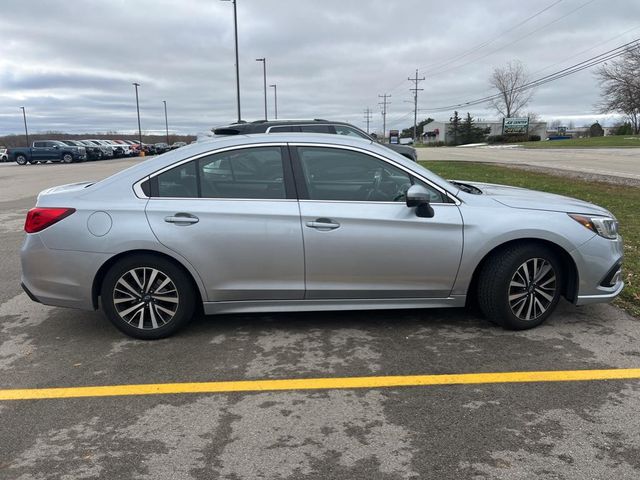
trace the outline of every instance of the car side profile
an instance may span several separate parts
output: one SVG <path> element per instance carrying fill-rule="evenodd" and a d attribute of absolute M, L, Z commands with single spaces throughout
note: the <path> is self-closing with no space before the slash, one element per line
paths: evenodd
<path fill-rule="evenodd" d="M 21 252 L 23 288 L 33 300 L 49 305 L 93 310 L 101 308 L 118 329 L 136 338 L 153 339 L 169 336 L 186 325 L 198 309 L 209 315 L 218 313 L 442 307 L 461 307 L 474 297 L 488 320 L 514 330 L 536 327 L 550 316 L 562 296 L 576 305 L 611 301 L 623 290 L 622 269 L 623 246 L 615 217 L 603 208 L 580 200 L 513 187 L 445 180 L 416 163 L 372 141 L 350 137 L 295 133 L 230 136 L 193 144 L 143 162 L 103 180 L 54 187 L 40 193 L 35 207 L 27 213 L 26 236 Z"/>

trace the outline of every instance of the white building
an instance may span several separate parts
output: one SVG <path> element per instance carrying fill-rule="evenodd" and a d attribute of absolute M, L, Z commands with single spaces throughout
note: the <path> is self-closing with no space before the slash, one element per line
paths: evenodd
<path fill-rule="evenodd" d="M 446 143 L 451 140 L 449 137 L 450 122 L 435 121 L 425 125 L 424 130 L 423 139 L 424 143 L 444 142 Z M 502 120 L 497 120 L 493 121 L 474 121 L 474 126 L 481 128 L 489 128 L 489 136 L 500 135 L 503 133 L 503 125 Z M 547 122 L 534 122 L 529 125 L 529 135 L 539 135 L 542 139 L 546 138 Z"/>

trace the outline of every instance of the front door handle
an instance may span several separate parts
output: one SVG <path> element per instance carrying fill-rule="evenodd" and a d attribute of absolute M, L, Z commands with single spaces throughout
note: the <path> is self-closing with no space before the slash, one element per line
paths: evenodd
<path fill-rule="evenodd" d="M 330 219 L 324 218 L 319 218 L 314 221 L 305 222 L 307 227 L 314 228 L 320 230 L 333 230 L 339 228 L 340 224 Z"/>
<path fill-rule="evenodd" d="M 168 216 L 164 218 L 164 221 L 168 223 L 172 223 L 180 225 L 187 225 L 194 224 L 199 222 L 199 218 L 193 215 L 186 213 L 177 213 L 173 216 Z"/>

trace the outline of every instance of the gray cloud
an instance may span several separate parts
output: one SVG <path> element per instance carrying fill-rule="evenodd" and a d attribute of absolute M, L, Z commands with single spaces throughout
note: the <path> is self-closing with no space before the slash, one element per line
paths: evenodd
<path fill-rule="evenodd" d="M 368 106 L 375 111 L 373 128 L 381 128 L 377 105 L 379 93 L 392 93 L 388 125 L 406 127 L 412 120 L 408 77 L 418 68 L 427 78 L 420 93 L 420 115 L 446 119 L 451 113 L 429 113 L 429 108 L 471 100 L 489 94 L 487 79 L 494 67 L 518 57 L 535 77 L 545 75 L 640 36 L 640 3 L 636 0 L 596 1 L 548 27 L 544 26 L 583 4 L 588 0 L 564 0 L 538 17 L 463 58 L 450 62 L 454 57 L 497 36 L 554 1 L 516 2 L 508 0 L 440 2 L 409 0 L 404 2 L 343 0 L 306 1 L 296 0 L 238 0 L 241 85 L 243 118 L 250 120 L 262 118 L 262 69 L 254 58 L 267 57 L 268 83 L 278 83 L 279 115 L 288 118 L 319 117 L 346 120 L 363 127 L 363 112 Z M 132 131 L 136 126 L 133 81 L 141 83 L 140 96 L 143 130 L 161 130 L 164 124 L 162 100 L 167 100 L 171 130 L 185 133 L 200 131 L 235 119 L 235 89 L 231 3 L 212 0 L 123 0 L 74 2 L 3 0 L 0 28 L 0 134 L 21 132 L 20 105 L 26 106 L 31 130 L 104 131 Z M 590 70 L 538 88 L 529 109 L 548 119 L 572 117 L 578 123 L 597 118 L 598 87 Z M 485 119 L 496 115 L 484 106 L 474 106 L 471 114 Z M 269 90 L 269 111 L 273 116 L 272 94 Z"/>

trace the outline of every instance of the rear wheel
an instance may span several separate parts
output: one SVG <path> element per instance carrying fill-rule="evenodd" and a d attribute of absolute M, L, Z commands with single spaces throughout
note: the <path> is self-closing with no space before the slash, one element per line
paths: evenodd
<path fill-rule="evenodd" d="M 492 255 L 487 261 L 480 274 L 478 281 L 478 302 L 481 310 L 489 320 L 509 329 L 520 330 L 532 328 L 541 324 L 551 315 L 559 301 L 564 280 L 559 260 L 552 250 L 542 245 L 530 244 L 514 245 Z"/>
<path fill-rule="evenodd" d="M 22 154 L 18 154 L 15 158 L 16 163 L 20 165 L 26 165 L 28 161 L 26 156 Z"/>
<path fill-rule="evenodd" d="M 157 339 L 169 336 L 185 326 L 192 318 L 195 308 L 196 297 L 191 280 L 184 271 L 169 261 L 152 255 L 138 255 L 138 256 L 126 258 L 118 262 L 109 270 L 104 279 L 101 291 L 102 307 L 109 320 L 120 330 L 130 336 L 141 339 Z"/>

